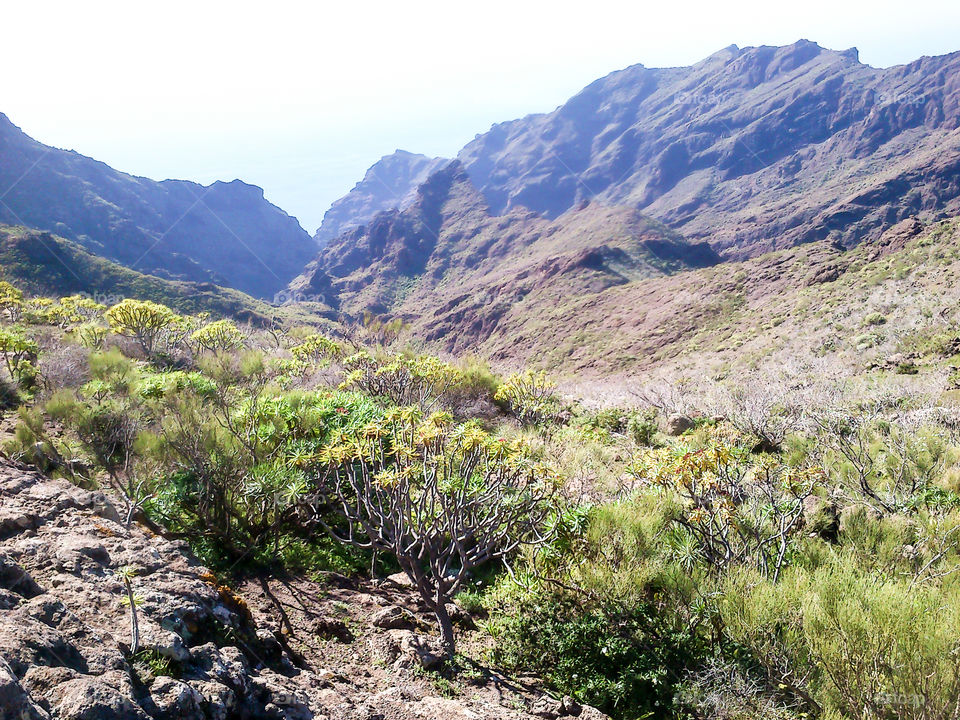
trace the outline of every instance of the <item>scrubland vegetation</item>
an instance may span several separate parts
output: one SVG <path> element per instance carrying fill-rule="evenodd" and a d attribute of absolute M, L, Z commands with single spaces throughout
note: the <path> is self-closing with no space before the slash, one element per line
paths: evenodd
<path fill-rule="evenodd" d="M 0 290 L 7 456 L 88 487 L 105 486 L 126 504 L 127 517 L 184 540 L 222 577 L 257 572 L 376 574 L 405 570 L 436 615 L 452 673 L 462 664 L 457 650 L 512 674 L 539 676 L 551 691 L 597 706 L 616 718 L 954 718 L 960 713 L 960 416 L 938 378 L 879 372 L 870 377 L 750 370 L 719 383 L 697 379 L 636 380 L 622 409 L 589 410 L 559 396 L 548 376 L 528 370 L 500 377 L 477 359 L 442 359 L 403 345 L 400 325 L 374 321 L 327 336 L 305 327 L 262 329 L 204 315 L 183 316 L 161 305 L 127 299 L 107 309 L 84 297 L 36 298 L 4 283 Z M 452 598 L 479 620 L 479 631 L 456 646 L 447 606 Z"/>

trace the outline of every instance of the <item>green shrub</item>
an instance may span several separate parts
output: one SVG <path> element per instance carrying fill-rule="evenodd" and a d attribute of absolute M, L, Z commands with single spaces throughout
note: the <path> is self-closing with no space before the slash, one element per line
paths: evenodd
<path fill-rule="evenodd" d="M 657 415 L 655 410 L 647 410 L 649 411 L 639 412 L 634 414 L 628 419 L 626 430 L 628 434 L 636 444 L 649 447 L 655 445 L 655 437 L 658 431 Z"/>
<path fill-rule="evenodd" d="M 224 319 L 212 322 L 196 330 L 190 335 L 190 339 L 199 351 L 222 352 L 235 350 L 243 345 L 244 336 L 232 321 Z"/>
<path fill-rule="evenodd" d="M 159 303 L 129 299 L 125 299 L 105 312 L 105 316 L 112 332 L 133 338 L 140 346 L 146 356 L 151 356 L 157 347 L 157 342 L 172 328 L 182 322 L 182 318 L 169 308 Z"/>
<path fill-rule="evenodd" d="M 556 416 L 560 406 L 559 398 L 555 394 L 556 384 L 548 379 L 545 372 L 536 372 L 528 369 L 522 372 L 512 374 L 498 388 L 495 399 L 509 408 L 521 422 L 542 423 Z"/>
<path fill-rule="evenodd" d="M 27 389 L 32 387 L 37 375 L 34 364 L 39 353 L 39 347 L 36 341 L 27 335 L 25 329 L 19 326 L 14 326 L 7 328 L 0 327 L 0 351 L 11 378 Z"/>
<path fill-rule="evenodd" d="M 496 641 L 493 659 L 507 670 L 538 673 L 557 694 L 568 694 L 617 718 L 670 717 L 679 680 L 705 650 L 693 630 L 681 623 L 671 623 L 671 617 L 649 603 L 623 604 L 591 601 L 588 597 L 539 587 L 531 593 L 518 589 L 502 595 L 494 620 L 487 626 Z"/>
<path fill-rule="evenodd" d="M 847 566 L 818 575 L 803 600 L 804 634 L 811 657 L 824 672 L 816 689 L 821 705 L 852 716 L 864 711 L 876 717 L 895 715 L 902 718 L 953 718 L 960 698 L 960 660 L 957 656 L 957 644 L 960 637 L 960 601 L 937 588 L 913 586 L 909 583 L 864 576 Z"/>
<path fill-rule="evenodd" d="M 960 603 L 953 589 L 866 574 L 851 562 L 836 562 L 809 573 L 792 571 L 776 586 L 749 574 L 732 577 L 718 597 L 721 616 L 729 637 L 748 651 L 768 674 L 770 681 L 795 697 L 796 701 L 829 717 L 953 718 L 960 695 L 960 660 L 955 653 L 960 632 Z"/>
<path fill-rule="evenodd" d="M 431 355 L 421 355 L 410 357 L 399 354 L 386 358 L 362 351 L 343 359 L 343 366 L 347 370 L 340 388 L 355 388 L 371 396 L 385 399 L 392 406 L 416 406 L 425 412 L 437 407 L 447 392 L 460 382 L 460 373 L 458 368 Z"/>
<path fill-rule="evenodd" d="M 492 371 L 487 363 L 474 357 L 468 357 L 458 363 L 459 379 L 443 395 L 442 404 L 452 412 L 456 418 L 469 419 L 475 418 L 487 420 L 495 418 L 503 408 L 498 405 L 495 397 L 501 381 L 499 377 Z"/>

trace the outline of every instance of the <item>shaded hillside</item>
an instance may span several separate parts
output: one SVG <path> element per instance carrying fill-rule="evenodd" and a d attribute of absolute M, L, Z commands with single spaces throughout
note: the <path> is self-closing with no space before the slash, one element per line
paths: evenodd
<path fill-rule="evenodd" d="M 463 346 L 483 338 L 506 305 L 541 287 L 566 297 L 599 292 L 606 288 L 687 268 L 712 264 L 717 258 L 706 244 L 691 245 L 667 229 L 629 209 L 587 204 L 551 221 L 519 208 L 500 216 L 493 215 L 458 161 L 450 163 L 420 186 L 416 202 L 405 210 L 380 213 L 368 224 L 333 240 L 291 285 L 291 293 L 320 296 L 346 313 L 355 314 L 365 310 L 402 316 L 416 326 L 430 318 L 427 339 L 435 340 L 449 333 Z M 481 317 L 467 323 L 462 314 L 438 326 L 434 315 L 471 304 L 483 308 Z"/>
<path fill-rule="evenodd" d="M 147 299 L 163 303 L 181 312 L 190 314 L 204 311 L 262 325 L 270 322 L 274 311 L 270 306 L 238 291 L 205 282 L 200 283 L 168 280 L 137 272 L 94 255 L 74 243 L 45 232 L 16 227 L 0 226 L 0 278 L 32 294 L 59 296 L 80 293 L 86 294 L 107 305 L 117 302 L 124 297 Z"/>
<path fill-rule="evenodd" d="M 317 251 L 314 243 L 296 220 L 265 200 L 261 189 L 236 180 L 229 183 L 217 182 L 205 187 L 188 181 L 168 180 L 160 182 L 131 176 L 75 152 L 51 148 L 33 141 L 0 113 L 0 221 L 40 228 L 80 243 L 90 251 L 141 272 L 172 279 L 218 282 L 261 297 L 271 297 L 287 283 Z"/>
<path fill-rule="evenodd" d="M 381 211 L 392 209 L 404 209 L 416 200 L 416 189 L 430 174 L 439 169 L 450 160 L 442 158 L 430 158 L 424 155 L 410 153 L 402 150 L 396 150 L 393 154 L 385 156 L 368 169 L 363 179 L 346 195 L 335 202 L 325 213 L 321 227 L 317 231 L 314 238 L 318 244 L 323 245 L 343 233 L 365 224 Z"/>

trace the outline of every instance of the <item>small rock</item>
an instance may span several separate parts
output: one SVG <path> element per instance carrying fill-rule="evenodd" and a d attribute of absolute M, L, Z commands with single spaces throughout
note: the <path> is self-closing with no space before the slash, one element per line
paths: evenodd
<path fill-rule="evenodd" d="M 328 688 L 335 682 L 344 680 L 341 676 L 333 671 L 326 668 L 322 668 L 313 673 L 313 677 L 311 681 L 311 685 L 317 687 Z"/>
<path fill-rule="evenodd" d="M 418 627 L 419 623 L 416 617 L 407 609 L 395 606 L 389 606 L 375 613 L 371 619 L 371 623 L 375 627 L 386 629 L 413 629 Z"/>
<path fill-rule="evenodd" d="M 214 618 L 222 624 L 229 627 L 237 627 L 238 624 L 236 616 L 228 609 L 222 605 L 218 605 L 213 608 L 212 614 Z"/>
<path fill-rule="evenodd" d="M 693 429 L 695 425 L 694 421 L 690 417 L 678 413 L 674 413 L 669 416 L 666 421 L 666 433 L 671 436 L 678 436 L 689 430 Z"/>
<path fill-rule="evenodd" d="M 400 572 L 388 576 L 384 579 L 388 582 L 401 587 L 413 587 L 414 585 L 413 581 L 404 572 Z"/>
<path fill-rule="evenodd" d="M 400 653 L 400 648 L 398 640 L 389 635 L 378 634 L 370 637 L 368 643 L 370 648 L 371 658 L 373 662 L 385 665 L 391 665 L 396 661 Z"/>
<path fill-rule="evenodd" d="M 256 636 L 261 646 L 261 650 L 265 655 L 265 660 L 275 660 L 280 658 L 283 654 L 283 650 L 281 645 L 272 632 L 263 628 L 256 630 Z"/>
<path fill-rule="evenodd" d="M 530 712 L 532 715 L 550 720 L 554 720 L 565 714 L 563 703 L 548 696 L 544 696 L 534 701 L 530 708 Z"/>
<path fill-rule="evenodd" d="M 202 697 L 207 709 L 207 713 L 211 720 L 224 720 L 232 714 L 237 705 L 236 695 L 232 689 L 218 682 L 210 681 L 191 681 L 191 685 Z"/>
<path fill-rule="evenodd" d="M 157 628 L 150 628 L 141 637 L 141 644 L 143 648 L 155 650 L 160 655 L 176 662 L 186 662 L 190 657 L 190 651 L 185 645 L 181 637 L 175 633 Z"/>
<path fill-rule="evenodd" d="M 570 696 L 564 696 L 561 701 L 561 704 L 565 715 L 574 716 L 579 716 L 582 711 L 582 706 L 578 703 Z"/>
<path fill-rule="evenodd" d="M 258 696 L 265 699 L 265 717 L 283 718 L 285 720 L 308 720 L 314 716 L 308 706 L 309 700 L 303 693 L 289 689 L 287 678 L 268 670 L 262 670 L 259 676 L 252 677 L 250 681 L 252 692 Z"/>
<path fill-rule="evenodd" d="M 95 538 L 84 535 L 69 535 L 60 537 L 55 555 L 57 562 L 57 567 L 71 574 L 76 574 L 86 569 L 105 567 L 110 565 L 110 556 L 104 545 Z"/>
<path fill-rule="evenodd" d="M 605 714 L 593 707 L 584 705 L 579 715 L 579 720 L 610 720 L 609 716 Z"/>
<path fill-rule="evenodd" d="M 27 599 L 35 597 L 41 594 L 43 590 L 24 569 L 5 556 L 0 555 L 0 588 L 7 590 Z"/>
<path fill-rule="evenodd" d="M 130 699 L 110 687 L 86 676 L 68 681 L 56 689 L 57 700 L 51 703 L 52 717 L 64 720 L 148 720 L 148 715 Z"/>
<path fill-rule="evenodd" d="M 173 720 L 181 718 L 202 717 L 202 707 L 204 703 L 204 697 L 195 689 L 188 684 L 169 677 L 162 676 L 155 679 L 150 686 L 150 695 L 159 713 L 158 717 Z"/>
<path fill-rule="evenodd" d="M 399 644 L 399 657 L 393 666 L 399 669 L 411 669 L 418 666 L 425 670 L 430 670 L 440 665 L 443 661 L 442 654 L 437 647 L 425 637 L 411 633 L 406 633 L 401 636 Z"/>

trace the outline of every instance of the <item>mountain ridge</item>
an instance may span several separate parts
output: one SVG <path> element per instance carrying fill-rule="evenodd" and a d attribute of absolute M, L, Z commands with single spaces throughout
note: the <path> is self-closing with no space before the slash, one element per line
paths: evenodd
<path fill-rule="evenodd" d="M 384 156 L 367 170 L 363 179 L 358 182 L 350 192 L 332 204 L 325 214 L 322 224 L 313 237 L 318 245 L 323 245 L 343 233 L 369 222 L 378 212 L 395 208 L 403 210 L 415 200 L 417 187 L 435 171 L 440 169 L 450 159 L 412 153 L 398 148 L 395 152 Z"/>
<path fill-rule="evenodd" d="M 62 150 L 41 144 L 25 134 L 4 115 L 0 114 L 0 222 L 29 226 L 61 235 L 104 257 L 137 270 L 169 279 L 219 283 L 262 297 L 271 297 L 293 277 L 315 252 L 317 247 L 295 219 L 267 201 L 261 188 L 237 180 L 206 185 L 182 180 L 155 181 L 117 171 L 104 163 L 71 150 Z"/>
<path fill-rule="evenodd" d="M 495 216 L 459 161 L 451 161 L 419 187 L 417 200 L 407 209 L 381 212 L 369 223 L 333 240 L 289 287 L 292 296 L 317 298 L 351 316 L 367 312 L 402 317 L 428 341 L 457 334 L 454 320 L 438 322 L 440 315 L 471 316 L 470 327 L 461 328 L 460 339 L 475 338 L 477 328 L 489 328 L 512 298 L 522 297 L 544 283 L 565 294 L 593 294 L 609 287 L 684 269 L 714 265 L 719 259 L 706 243 L 690 244 L 674 232 L 628 208 L 588 203 L 551 221 L 520 207 Z"/>
<path fill-rule="evenodd" d="M 725 258 L 739 259 L 813 240 L 831 239 L 847 247 L 876 238 L 893 223 L 919 214 L 928 222 L 958 213 L 960 200 L 960 53 L 920 58 L 908 64 L 878 69 L 861 63 L 856 48 L 835 52 L 803 39 L 789 46 L 727 47 L 688 67 L 667 68 L 626 67 L 593 82 L 555 110 L 495 124 L 464 147 L 457 156 L 495 215 L 520 206 L 551 219 L 589 199 L 634 207 L 694 240 L 710 242 Z"/>

